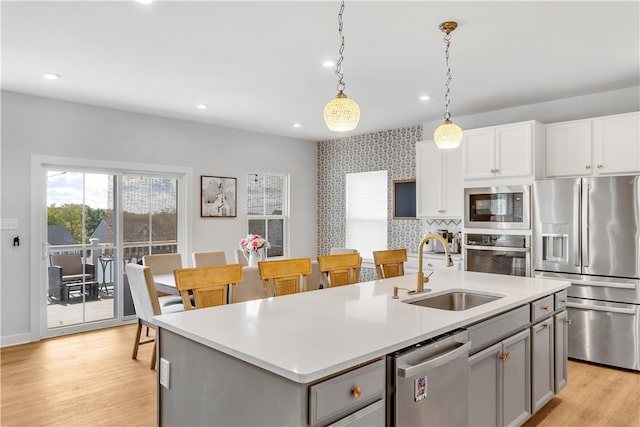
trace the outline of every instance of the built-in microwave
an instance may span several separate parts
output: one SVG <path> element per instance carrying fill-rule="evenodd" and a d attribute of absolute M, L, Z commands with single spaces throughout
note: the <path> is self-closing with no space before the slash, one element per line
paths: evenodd
<path fill-rule="evenodd" d="M 530 187 L 526 185 L 519 186 L 507 186 L 476 188 L 465 188 L 464 228 L 493 229 L 530 229 Z"/>

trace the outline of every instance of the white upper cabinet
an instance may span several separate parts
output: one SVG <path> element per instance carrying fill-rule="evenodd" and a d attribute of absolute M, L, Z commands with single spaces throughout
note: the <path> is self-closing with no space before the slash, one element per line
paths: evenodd
<path fill-rule="evenodd" d="M 492 128 L 482 128 L 484 129 L 468 130 L 463 131 L 462 151 L 464 151 L 463 158 L 464 179 L 492 178 L 495 174 L 494 172 L 496 168 L 495 164 L 496 160 L 495 149 L 495 130 Z"/>
<path fill-rule="evenodd" d="M 624 114 L 550 124 L 546 126 L 546 177 L 634 173 L 640 172 L 640 112 L 633 112 Z"/>
<path fill-rule="evenodd" d="M 416 217 L 421 218 L 461 218 L 463 213 L 463 184 L 461 167 L 462 163 L 461 152 L 459 148 L 455 149 L 441 150 L 431 141 L 416 142 Z"/>
<path fill-rule="evenodd" d="M 593 119 L 593 146 L 595 173 L 603 174 L 634 173 L 640 172 L 640 112 L 597 118 Z"/>
<path fill-rule="evenodd" d="M 536 168 L 540 168 L 540 154 L 543 147 L 542 142 L 542 125 L 534 121 L 524 122 L 470 130 L 465 130 L 462 144 L 464 180 L 493 180 L 497 178 L 504 178 L 521 177 L 533 180 L 538 174 Z"/>
<path fill-rule="evenodd" d="M 569 122 L 552 124 L 545 126 L 546 164 L 546 176 L 564 176 L 587 175 L 591 173 L 591 160 L 592 156 L 591 139 L 591 120 L 580 120 Z"/>

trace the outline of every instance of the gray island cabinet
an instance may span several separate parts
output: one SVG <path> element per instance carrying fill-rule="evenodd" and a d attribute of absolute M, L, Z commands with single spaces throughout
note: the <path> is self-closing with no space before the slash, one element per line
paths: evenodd
<path fill-rule="evenodd" d="M 469 425 L 519 425 L 566 384 L 566 352 L 562 353 L 566 339 L 566 312 L 559 302 L 569 282 L 445 270 L 435 272 L 427 286 L 433 290 L 420 297 L 410 296 L 401 290 L 399 299 L 392 299 L 393 287 L 415 289 L 416 274 L 402 277 L 166 315 L 157 317 L 159 362 L 158 377 L 158 424 L 170 426 L 384 426 L 388 418 L 387 355 L 420 342 L 462 328 L 468 331 L 470 344 Z M 487 293 L 501 298 L 461 311 L 435 309 L 406 303 L 422 297 L 436 296 L 452 290 Z"/>

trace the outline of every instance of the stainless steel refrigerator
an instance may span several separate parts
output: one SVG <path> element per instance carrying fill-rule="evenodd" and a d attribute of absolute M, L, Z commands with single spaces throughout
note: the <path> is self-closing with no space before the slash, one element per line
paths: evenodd
<path fill-rule="evenodd" d="M 640 370 L 640 175 L 626 176 L 542 180 L 534 181 L 532 188 L 532 233 L 533 267 L 535 276 L 569 280 L 572 284 L 568 291 L 569 337 L 569 357 L 629 369 Z"/>

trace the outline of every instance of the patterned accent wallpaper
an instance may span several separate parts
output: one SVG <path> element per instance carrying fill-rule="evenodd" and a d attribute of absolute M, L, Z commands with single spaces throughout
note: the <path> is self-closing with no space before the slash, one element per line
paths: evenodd
<path fill-rule="evenodd" d="M 403 128 L 318 142 L 318 231 L 318 254 L 328 254 L 331 247 L 345 247 L 345 177 L 347 173 L 352 173 L 384 170 L 388 170 L 388 249 L 405 248 L 414 253 L 421 238 L 422 220 L 394 220 L 392 202 L 393 180 L 402 179 L 415 179 L 415 143 L 422 140 L 422 125 L 416 125 Z M 362 268 L 359 281 L 372 280 L 376 278 L 375 269 Z"/>

